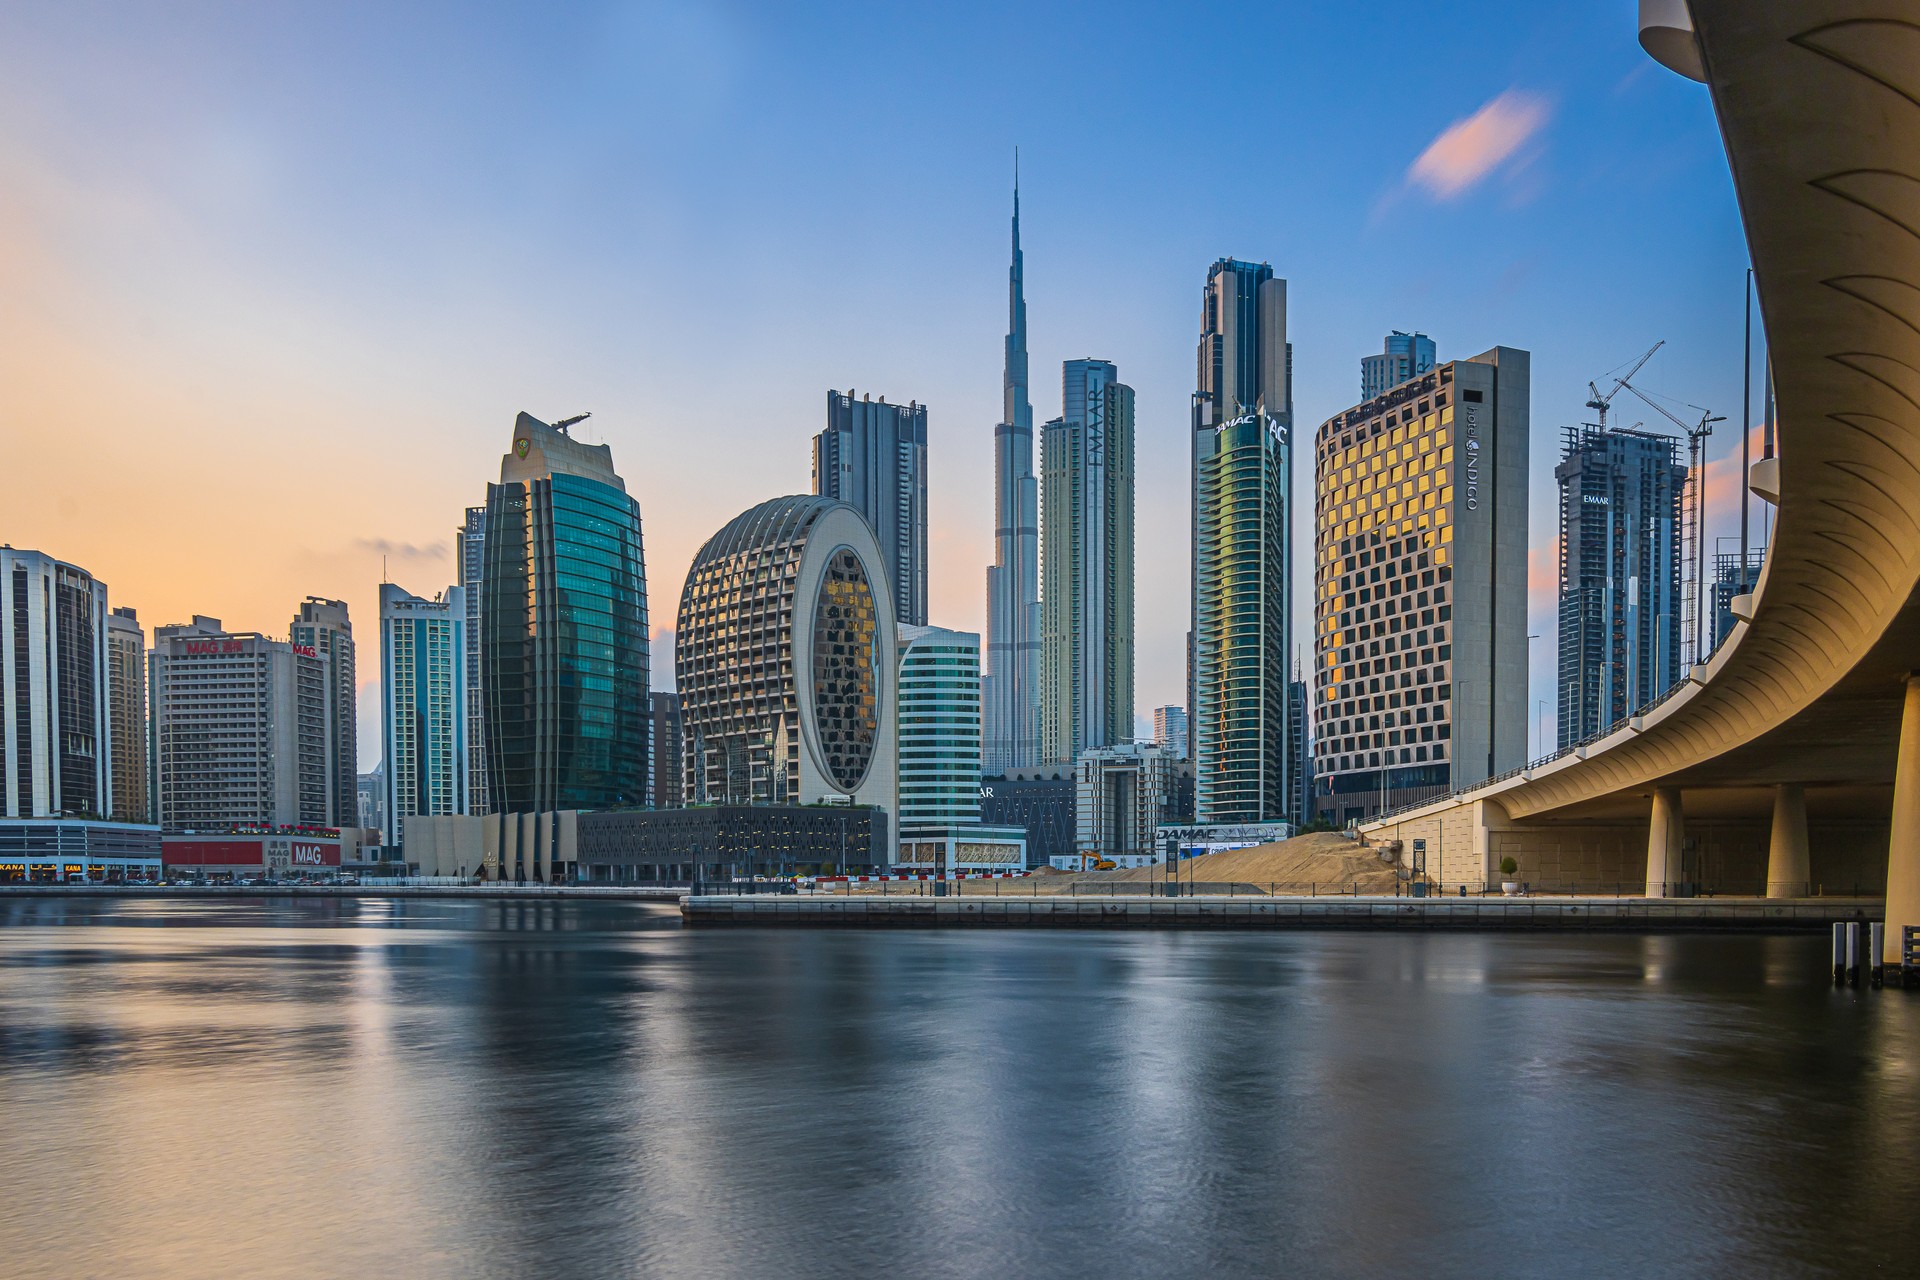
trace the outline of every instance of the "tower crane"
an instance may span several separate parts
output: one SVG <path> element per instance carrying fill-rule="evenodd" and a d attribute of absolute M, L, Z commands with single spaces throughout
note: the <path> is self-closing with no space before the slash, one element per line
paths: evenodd
<path fill-rule="evenodd" d="M 1683 599 L 1682 665 L 1702 661 L 1706 655 L 1703 604 L 1704 583 L 1705 443 L 1712 433 L 1713 424 L 1727 420 L 1696 405 L 1686 406 L 1700 411 L 1699 423 L 1691 425 L 1623 377 L 1609 397 L 1623 387 L 1677 426 L 1687 436 L 1689 453 L 1688 476 L 1683 504 L 1683 557 L 1690 583 Z M 1638 372 L 1638 365 L 1628 376 Z"/>
<path fill-rule="evenodd" d="M 1606 416 L 1613 398 L 1624 388 L 1630 389 L 1629 379 L 1640 371 L 1664 343 L 1665 339 L 1658 341 L 1633 363 L 1626 373 L 1616 379 L 1612 388 L 1603 396 L 1593 382 L 1589 381 L 1589 389 L 1592 398 L 1586 403 L 1586 407 L 1596 410 L 1599 418 L 1598 426 L 1603 432 L 1606 427 Z"/>

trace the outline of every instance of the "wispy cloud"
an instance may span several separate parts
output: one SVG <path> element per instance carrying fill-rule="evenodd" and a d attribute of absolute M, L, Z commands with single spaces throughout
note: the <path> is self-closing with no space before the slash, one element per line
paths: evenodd
<path fill-rule="evenodd" d="M 448 549 L 445 544 L 437 543 L 422 545 L 382 538 L 361 538 L 354 541 L 358 549 L 402 560 L 418 559 L 429 560 L 442 560 L 448 557 Z"/>
<path fill-rule="evenodd" d="M 1408 185 L 1423 188 L 1439 200 L 1450 200 L 1464 193 L 1514 158 L 1525 144 L 1543 129 L 1551 115 L 1551 106 L 1546 98 L 1509 88 L 1473 113 L 1444 129 L 1409 168 L 1406 176 Z"/>

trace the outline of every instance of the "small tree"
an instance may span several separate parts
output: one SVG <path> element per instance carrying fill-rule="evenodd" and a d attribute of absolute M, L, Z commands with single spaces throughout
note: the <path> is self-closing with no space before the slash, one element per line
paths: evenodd
<path fill-rule="evenodd" d="M 1517 873 L 1518 865 L 1514 857 L 1508 856 L 1502 858 L 1499 864 L 1499 870 L 1503 876 L 1511 878 Z"/>

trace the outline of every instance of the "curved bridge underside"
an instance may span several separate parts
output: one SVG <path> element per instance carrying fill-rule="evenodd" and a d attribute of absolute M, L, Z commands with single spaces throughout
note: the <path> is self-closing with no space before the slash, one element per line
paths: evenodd
<path fill-rule="evenodd" d="M 1692 0 L 1691 11 L 1750 244 L 1760 304 L 1771 340 L 1779 419 L 1779 498 L 1773 540 L 1750 616 L 1678 694 L 1586 751 L 1467 795 L 1465 802 L 1493 799 L 1512 821 L 1645 815 L 1655 787 L 1685 789 L 1689 813 L 1766 810 L 1771 786 L 1786 783 L 1824 789 L 1825 801 L 1886 815 L 1894 774 L 1907 675 L 1920 665 L 1920 4 L 1867 0 L 1754 4 L 1749 0 Z"/>

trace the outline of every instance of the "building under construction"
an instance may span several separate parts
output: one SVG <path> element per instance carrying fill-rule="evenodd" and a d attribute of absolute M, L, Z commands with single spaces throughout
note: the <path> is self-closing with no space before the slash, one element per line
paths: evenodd
<path fill-rule="evenodd" d="M 1689 470 L 1679 462 L 1677 438 L 1639 430 L 1582 426 L 1564 430 L 1562 459 L 1555 471 L 1560 490 L 1558 744 L 1563 749 L 1594 736 L 1656 700 L 1679 679 L 1682 667 L 1682 502 Z"/>

